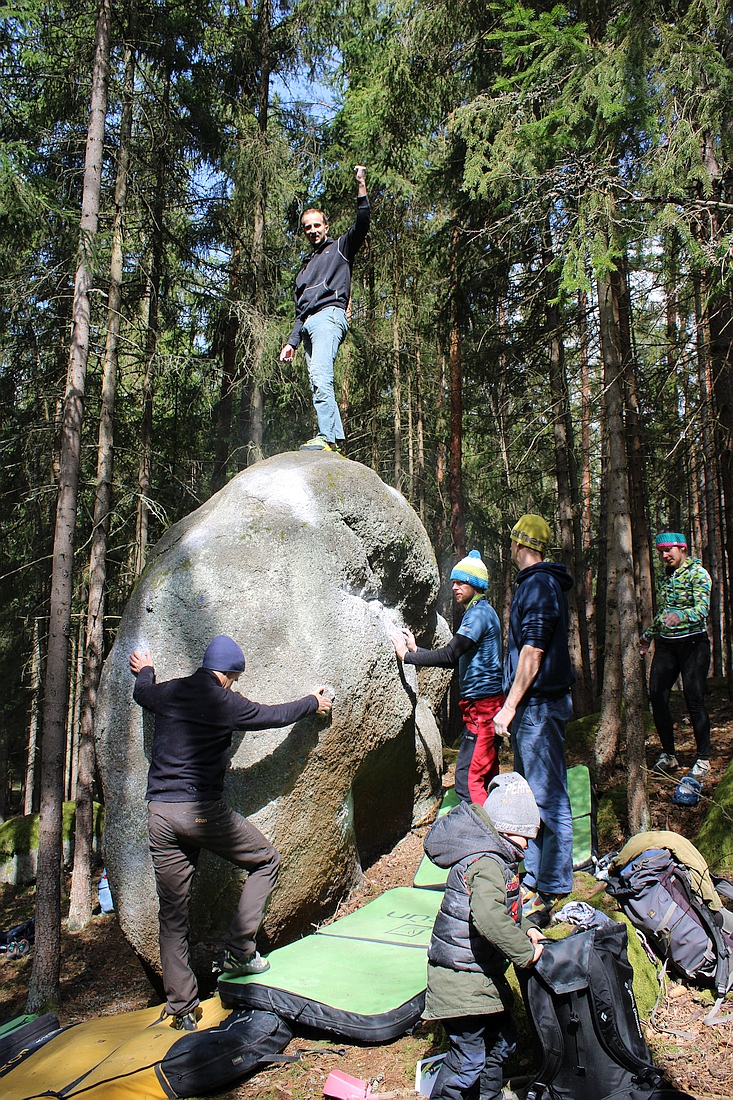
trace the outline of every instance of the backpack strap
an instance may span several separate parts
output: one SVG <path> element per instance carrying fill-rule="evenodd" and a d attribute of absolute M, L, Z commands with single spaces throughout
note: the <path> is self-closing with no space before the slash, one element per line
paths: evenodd
<path fill-rule="evenodd" d="M 715 889 L 718 894 L 731 900 L 733 900 L 733 884 L 732 884 L 726 880 L 711 874 L 711 876 Z"/>
<path fill-rule="evenodd" d="M 542 1064 L 527 1094 L 526 1100 L 540 1100 L 551 1087 L 551 1083 L 561 1069 L 565 1050 L 562 1029 L 556 1013 L 552 995 L 533 972 L 527 976 L 526 994 L 529 1010 L 528 1014 L 542 1051 Z"/>
<path fill-rule="evenodd" d="M 731 972 L 729 947 L 722 933 L 721 927 L 715 919 L 715 915 L 704 902 L 696 902 L 692 895 L 684 876 L 680 876 L 679 881 L 685 885 L 691 903 L 709 937 L 714 945 L 716 958 L 716 969 L 714 981 L 716 995 L 721 1001 L 730 989 L 733 979 Z"/>
<path fill-rule="evenodd" d="M 629 978 L 625 983 L 613 962 L 606 966 L 600 951 L 591 953 L 588 989 L 594 1019 L 600 1039 L 610 1056 L 632 1073 L 639 1081 L 657 1088 L 664 1081 L 664 1075 L 652 1062 L 639 1024 L 636 1005 L 630 983 L 633 972 L 628 965 Z M 620 1015 L 628 1016 L 629 1012 L 633 1013 L 639 1050 L 635 1051 L 624 1038 L 618 1026 L 617 1020 Z M 618 938 L 625 955 L 627 936 L 625 925 L 619 925 L 622 935 Z M 610 944 L 611 960 L 616 959 L 615 945 Z"/>

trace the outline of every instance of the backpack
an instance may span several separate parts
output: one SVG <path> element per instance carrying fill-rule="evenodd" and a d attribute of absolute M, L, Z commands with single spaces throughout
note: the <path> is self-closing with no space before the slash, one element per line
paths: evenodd
<path fill-rule="evenodd" d="M 627 958 L 627 929 L 623 923 L 610 921 L 599 927 L 578 929 L 560 941 L 545 941 L 542 955 L 521 984 L 529 1018 L 542 1053 L 542 1067 L 527 1093 L 527 1100 L 693 1100 L 667 1083 L 661 1070 L 653 1064 L 641 1027 L 632 987 L 633 972 Z"/>
<path fill-rule="evenodd" d="M 606 888 L 632 923 L 643 935 L 656 955 L 677 974 L 696 985 L 713 989 L 717 1000 L 704 1022 L 711 1025 L 733 1018 L 718 1014 L 724 998 L 733 985 L 733 914 L 724 908 L 720 896 L 733 898 L 733 888 L 729 883 L 711 876 L 702 858 L 689 842 L 684 841 L 699 862 L 683 862 L 677 842 L 685 839 L 669 833 L 678 854 L 668 848 L 648 847 L 626 862 L 626 847 L 610 865 Z M 646 834 L 640 834 L 634 841 L 643 843 Z M 656 839 L 667 834 L 648 834 Z"/>

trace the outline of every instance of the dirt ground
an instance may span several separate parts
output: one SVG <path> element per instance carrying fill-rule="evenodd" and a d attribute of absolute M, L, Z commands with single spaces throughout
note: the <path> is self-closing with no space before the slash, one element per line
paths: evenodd
<path fill-rule="evenodd" d="M 336 1068 L 368 1082 L 380 1097 L 403 1100 L 413 1096 L 416 1061 L 442 1050 L 443 1036 L 440 1027 L 418 1025 L 412 1034 L 384 1046 L 361 1047 L 333 1042 L 295 1039 L 284 1053 L 301 1055 L 299 1061 L 264 1069 L 234 1090 L 214 1094 L 220 1100 L 319 1100 L 327 1075 Z M 140 964 L 121 934 L 115 915 L 98 915 L 84 932 L 71 934 L 64 929 L 60 1022 L 70 1025 L 96 1016 L 123 1013 L 159 1002 Z M 733 1096 L 733 1021 L 710 1028 L 701 1023 L 711 1004 L 710 995 L 676 982 L 668 982 L 653 1026 L 644 1020 L 646 1036 L 655 1060 L 679 1088 L 703 1100 L 731 1100 Z M 345 915 L 393 886 L 409 886 L 422 855 L 422 845 L 427 826 L 415 830 L 368 868 L 361 883 L 342 904 L 335 916 Z M 649 784 L 653 828 L 674 830 L 694 840 L 707 809 L 706 799 L 696 808 L 679 808 L 671 801 L 674 781 L 652 777 Z M 721 686 L 709 698 L 713 735 L 711 771 L 704 793 L 709 798 L 733 755 L 733 707 Z M 0 1022 L 24 1010 L 31 960 L 7 960 L 3 954 L 0 958 Z M 600 803 L 613 804 L 614 814 L 601 814 L 600 855 L 623 844 L 625 825 L 623 814 L 624 769 L 619 767 L 607 792 L 599 792 Z M 12 927 L 33 913 L 33 892 L 0 885 L 0 928 Z M 678 757 L 685 768 L 694 761 L 694 740 L 676 692 L 673 701 L 680 719 L 677 741 Z M 533 1053 L 525 1046 L 511 1067 L 514 1074 L 530 1076 L 535 1063 Z M 569 764 L 587 761 L 587 747 L 569 738 Z M 647 760 L 651 768 L 660 750 L 653 734 L 648 737 Z"/>

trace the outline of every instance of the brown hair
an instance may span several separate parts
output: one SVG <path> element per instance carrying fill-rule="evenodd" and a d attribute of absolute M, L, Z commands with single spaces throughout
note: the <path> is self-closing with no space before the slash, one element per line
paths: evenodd
<path fill-rule="evenodd" d="M 309 208 L 305 210 L 301 216 L 301 225 L 305 217 L 310 214 L 320 214 L 323 219 L 324 224 L 328 225 L 329 223 L 328 218 L 324 211 L 323 211 L 318 208 Z"/>

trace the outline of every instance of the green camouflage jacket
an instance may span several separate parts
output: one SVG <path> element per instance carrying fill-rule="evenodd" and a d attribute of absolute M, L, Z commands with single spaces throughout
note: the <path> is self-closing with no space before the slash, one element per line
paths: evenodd
<path fill-rule="evenodd" d="M 710 602 L 711 578 L 698 558 L 686 558 L 674 572 L 663 577 L 658 588 L 658 611 L 644 636 L 648 638 L 660 636 L 664 638 L 677 639 L 705 631 Z M 666 626 L 663 620 L 670 612 L 676 612 L 680 618 L 680 623 L 675 626 Z"/>

